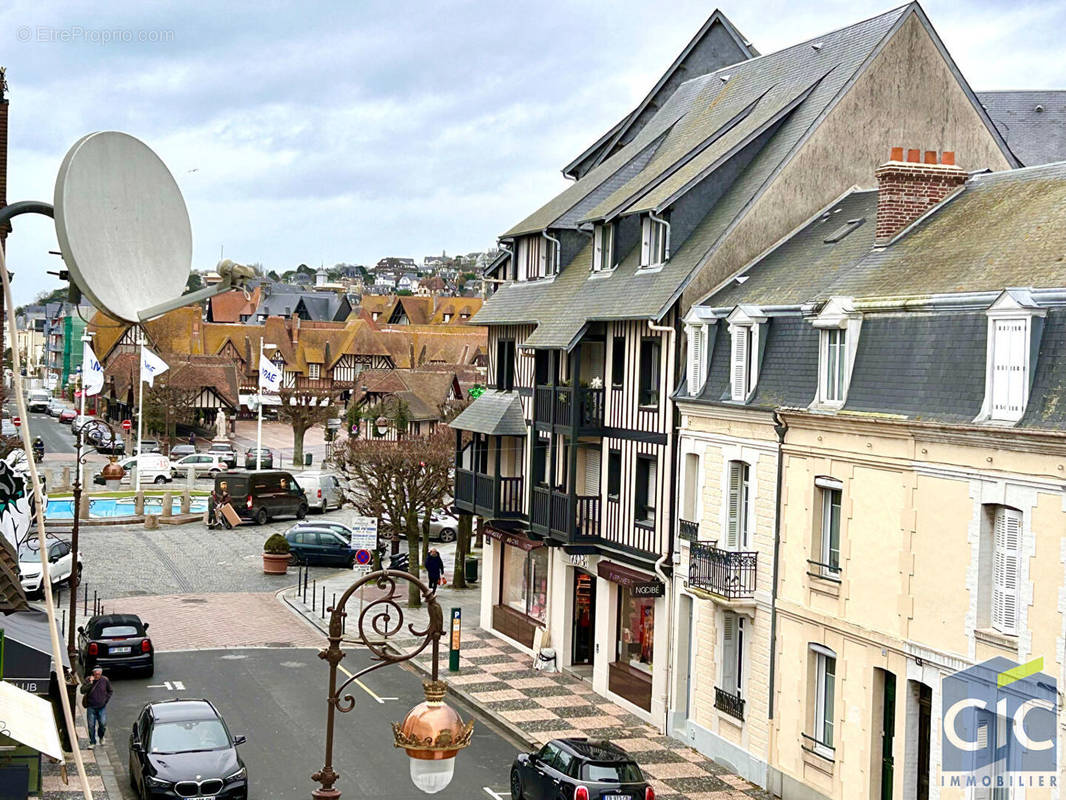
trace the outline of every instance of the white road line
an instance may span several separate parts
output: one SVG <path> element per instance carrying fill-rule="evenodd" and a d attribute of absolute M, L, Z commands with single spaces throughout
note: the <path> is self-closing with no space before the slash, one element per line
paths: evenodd
<path fill-rule="evenodd" d="M 182 691 L 186 690 L 184 683 L 180 681 L 173 681 L 173 685 L 175 690 Z"/>
<path fill-rule="evenodd" d="M 167 685 L 163 684 L 160 684 L 156 685 L 147 685 L 146 688 L 169 688 Z"/>
<path fill-rule="evenodd" d="M 510 792 L 499 793 L 495 791 L 488 787 L 483 787 L 484 791 L 491 797 L 495 800 L 503 800 L 504 797 L 510 797 Z"/>

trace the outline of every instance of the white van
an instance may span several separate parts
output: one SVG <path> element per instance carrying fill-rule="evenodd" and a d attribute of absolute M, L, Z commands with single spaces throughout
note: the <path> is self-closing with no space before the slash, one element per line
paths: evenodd
<path fill-rule="evenodd" d="M 133 477 L 132 471 L 139 463 L 141 470 L 141 484 L 163 484 L 171 481 L 171 463 L 167 457 L 159 454 L 147 453 L 142 456 L 133 456 L 118 460 L 119 465 L 127 472 L 122 480 L 123 485 L 131 482 Z M 93 479 L 94 483 L 102 485 L 106 483 L 100 473 L 96 473 Z"/>
<path fill-rule="evenodd" d="M 34 390 L 29 393 L 27 407 L 29 412 L 47 412 L 49 404 L 52 399 L 51 395 L 48 391 L 42 390 Z"/>
<path fill-rule="evenodd" d="M 333 508 L 340 508 L 345 500 L 345 491 L 347 484 L 337 473 L 313 470 L 300 473 L 294 476 L 298 484 L 305 492 L 309 508 L 323 512 Z"/>

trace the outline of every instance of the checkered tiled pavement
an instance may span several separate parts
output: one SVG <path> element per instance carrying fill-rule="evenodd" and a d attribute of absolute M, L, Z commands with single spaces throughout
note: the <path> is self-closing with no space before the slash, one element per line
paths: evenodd
<path fill-rule="evenodd" d="M 532 670 L 531 657 L 516 650 L 489 633 L 464 629 L 459 673 L 446 675 L 447 681 L 492 715 L 496 715 L 520 729 L 537 742 L 568 736 L 584 736 L 609 739 L 625 749 L 637 760 L 661 800 L 769 800 L 770 795 L 728 771 L 677 740 L 660 735 L 655 729 L 627 711 L 593 692 L 591 684 L 569 674 Z"/>
<path fill-rule="evenodd" d="M 82 791 L 73 756 L 69 752 L 66 756 L 66 781 L 64 781 L 64 766 L 58 762 L 54 762 L 46 756 L 42 758 L 42 791 L 40 795 L 31 795 L 31 800 L 83 800 L 84 795 Z M 97 755 L 101 750 L 88 750 L 88 738 L 84 712 L 79 709 L 76 715 L 76 724 L 81 751 L 90 789 L 95 800 L 109 800 L 110 796 L 105 785 Z"/>

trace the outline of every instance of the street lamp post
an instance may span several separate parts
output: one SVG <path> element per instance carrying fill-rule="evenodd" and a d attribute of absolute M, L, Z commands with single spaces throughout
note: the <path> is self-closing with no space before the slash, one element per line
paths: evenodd
<path fill-rule="evenodd" d="M 430 647 L 432 656 L 431 679 L 423 683 L 426 700 L 413 708 L 401 723 L 393 723 L 394 745 L 406 751 L 410 759 L 410 774 L 415 787 L 426 793 L 435 793 L 444 789 L 452 779 L 455 755 L 470 744 L 473 732 L 473 722 L 464 723 L 457 713 L 443 701 L 447 687 L 438 677 L 439 644 L 444 630 L 442 610 L 433 591 L 416 577 L 404 571 L 380 570 L 355 581 L 342 595 L 331 611 L 327 648 L 318 654 L 330 666 L 324 767 L 311 776 L 320 786 L 313 791 L 312 800 L 338 800 L 342 793 L 333 787 L 340 775 L 333 768 L 334 725 L 337 712 L 348 713 L 355 707 L 355 698 L 344 691 L 363 675 L 384 666 L 409 661 Z M 404 629 L 404 613 L 395 599 L 400 579 L 415 584 L 427 605 L 429 620 L 423 631 L 408 623 L 406 630 L 419 640 L 418 645 L 406 653 L 399 653 L 389 646 L 387 639 Z M 345 655 L 341 643 L 361 645 L 371 652 L 371 665 L 349 676 L 339 687 L 337 681 L 338 665 Z M 354 593 L 371 584 L 383 593 L 380 598 L 362 606 L 358 615 L 355 633 L 345 636 L 346 604 Z"/>

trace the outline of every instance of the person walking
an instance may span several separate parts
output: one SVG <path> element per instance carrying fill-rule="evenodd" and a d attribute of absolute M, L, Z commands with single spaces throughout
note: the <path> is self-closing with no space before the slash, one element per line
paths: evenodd
<path fill-rule="evenodd" d="M 113 694 L 113 690 L 110 680 L 102 674 L 102 667 L 96 666 L 92 671 L 88 681 L 82 685 L 81 692 L 84 696 L 83 703 L 86 711 L 89 740 L 89 749 L 94 749 L 97 739 L 102 745 L 104 738 L 107 724 L 106 707 Z"/>
<path fill-rule="evenodd" d="M 447 583 L 443 578 L 444 568 L 444 563 L 437 549 L 431 548 L 425 563 L 425 567 L 428 573 L 429 585 L 432 591 L 435 591 L 440 584 Z"/>
<path fill-rule="evenodd" d="M 195 447 L 196 443 L 196 438 L 194 430 L 193 432 L 190 432 L 188 439 L 188 444 Z"/>

